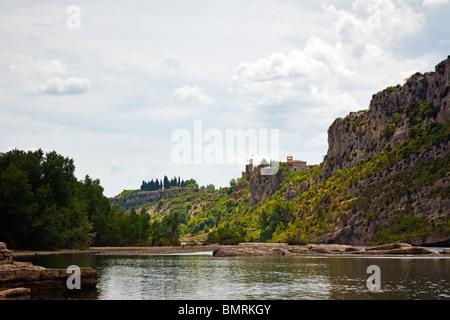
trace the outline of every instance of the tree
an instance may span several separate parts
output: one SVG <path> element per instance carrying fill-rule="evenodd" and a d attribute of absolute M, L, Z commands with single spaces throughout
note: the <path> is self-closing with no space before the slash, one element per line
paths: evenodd
<path fill-rule="evenodd" d="M 170 187 L 170 183 L 168 178 L 166 177 L 168 176 L 164 176 L 163 184 L 163 188 L 165 189 L 169 189 Z"/>
<path fill-rule="evenodd" d="M 30 231 L 32 224 L 33 213 L 36 211 L 36 207 L 33 203 L 33 193 L 29 182 L 27 173 L 19 168 L 12 162 L 5 171 L 1 174 L 0 183 L 0 238 L 5 239 L 8 243 L 8 247 L 13 249 L 21 246 L 26 243 L 30 235 Z"/>
<path fill-rule="evenodd" d="M 236 189 L 237 183 L 236 179 L 232 178 L 229 183 L 230 183 L 230 188 L 234 189 L 235 187 Z"/>
<path fill-rule="evenodd" d="M 103 189 L 87 177 L 85 184 L 76 180 L 74 173 L 75 167 L 72 159 L 66 158 L 53 151 L 44 155 L 41 149 L 33 152 L 27 152 L 16 150 L 0 154 L 0 238 L 6 239 L 10 248 L 29 248 L 50 249 L 78 247 L 84 247 L 90 244 L 94 236 L 92 232 L 94 217 L 102 211 L 110 210 L 109 200 L 102 195 Z"/>
<path fill-rule="evenodd" d="M 162 228 L 164 232 L 164 233 L 163 237 L 167 239 L 169 244 L 172 245 L 179 245 L 180 231 L 179 229 L 180 225 L 180 212 L 176 211 L 165 215 L 162 220 Z"/>
<path fill-rule="evenodd" d="M 58 206 L 68 206 L 73 190 L 72 186 L 76 180 L 74 175 L 75 167 L 73 160 L 68 158 L 65 158 L 54 151 L 47 153 L 42 164 L 42 179 L 44 184 L 49 184 L 51 188 L 54 200 Z"/>
<path fill-rule="evenodd" d="M 260 225 L 261 229 L 260 240 L 265 241 L 269 240 L 274 232 L 278 229 L 278 231 L 283 230 L 287 227 L 294 217 L 294 207 L 290 201 L 285 201 L 281 199 L 273 200 L 262 207 L 260 217 Z"/>
<path fill-rule="evenodd" d="M 198 188 L 199 186 L 195 179 L 188 179 L 190 180 L 186 180 L 183 184 L 183 187 L 193 187 Z"/>
<path fill-rule="evenodd" d="M 222 245 L 236 245 L 240 243 L 245 241 L 246 231 L 242 228 L 232 228 L 229 222 L 223 222 L 215 231 L 208 233 L 208 243 L 212 244 L 214 243 L 218 243 Z"/>
<path fill-rule="evenodd" d="M 264 158 L 262 158 L 260 162 L 260 166 L 263 166 L 264 167 L 269 165 L 268 161 Z"/>

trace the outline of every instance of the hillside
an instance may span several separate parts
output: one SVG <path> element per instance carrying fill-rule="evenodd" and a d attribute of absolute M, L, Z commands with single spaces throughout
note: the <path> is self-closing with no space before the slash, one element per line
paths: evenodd
<path fill-rule="evenodd" d="M 232 230 L 243 239 L 280 242 L 294 242 L 364 244 L 400 241 L 423 245 L 450 245 L 449 154 L 450 118 L 450 57 L 437 65 L 434 72 L 414 74 L 402 85 L 387 88 L 373 95 L 369 108 L 335 120 L 328 130 L 329 149 L 323 163 L 319 166 L 307 171 L 287 172 L 282 163 L 279 173 L 273 176 L 261 176 L 255 173 L 221 190 L 198 189 L 180 192 L 175 195 L 148 201 L 136 201 L 138 195 L 129 195 L 136 206 L 144 209 L 153 217 L 163 216 L 172 211 L 182 212 L 181 235 L 186 239 L 205 239 L 211 231 Z"/>

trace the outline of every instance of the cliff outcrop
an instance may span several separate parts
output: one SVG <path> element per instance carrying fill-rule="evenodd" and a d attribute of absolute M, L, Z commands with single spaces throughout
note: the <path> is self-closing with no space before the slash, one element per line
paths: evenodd
<path fill-rule="evenodd" d="M 249 189 L 251 196 L 251 203 L 254 204 L 266 198 L 271 196 L 277 189 L 283 178 L 282 175 L 282 170 L 278 170 L 276 174 L 272 175 L 262 175 L 258 172 L 253 173 L 250 178 L 249 183 Z"/>
<path fill-rule="evenodd" d="M 336 119 L 328 130 L 328 151 L 322 167 L 322 177 L 325 179 L 338 170 L 355 166 L 360 160 L 368 160 L 372 155 L 381 153 L 388 145 L 395 146 L 397 142 L 404 143 L 409 135 L 414 134 L 418 124 L 422 127 L 432 121 L 443 123 L 450 119 L 450 57 L 437 65 L 434 72 L 430 72 L 423 74 L 417 73 L 408 78 L 405 84 L 401 86 L 389 87 L 373 95 L 368 110 L 352 113 L 346 117 Z M 449 148 L 442 148 L 435 151 L 434 157 L 438 157 L 448 152 Z"/>
<path fill-rule="evenodd" d="M 435 71 L 423 74 L 419 73 L 414 74 L 401 86 L 389 87 L 373 96 L 368 110 L 349 114 L 346 118 L 337 118 L 328 130 L 329 149 L 322 167 L 321 181 L 325 181 L 339 170 L 359 166 L 366 170 L 363 164 L 368 163 L 372 166 L 385 166 L 384 170 L 354 183 L 346 194 L 357 194 L 358 198 L 351 200 L 365 205 L 354 205 L 335 226 L 335 231 L 321 237 L 320 242 L 364 244 L 383 239 L 388 239 L 391 234 L 411 233 L 403 238 L 414 245 L 450 245 L 450 236 L 448 219 L 450 215 L 450 204 L 448 193 L 450 182 L 449 158 L 450 152 L 450 135 L 448 123 L 450 119 L 450 56 L 435 67 Z M 371 161 L 374 157 L 384 155 L 390 158 L 382 164 L 383 160 Z M 397 148 L 395 153 L 391 151 L 397 146 L 402 146 L 402 149 Z"/>
<path fill-rule="evenodd" d="M 450 82 L 450 57 L 436 65 L 435 72 L 417 73 L 408 78 L 404 84 L 387 88 L 373 95 L 368 110 L 353 112 L 343 118 L 336 119 L 328 129 L 328 151 L 323 163 L 313 172 L 300 174 L 287 183 L 280 184 L 283 199 L 293 203 L 296 211 L 296 216 L 285 230 L 277 235 L 276 241 L 284 241 L 290 237 L 305 239 L 311 243 L 344 244 L 372 244 L 376 242 L 406 242 L 413 245 L 427 245 L 446 246 L 450 245 Z"/>

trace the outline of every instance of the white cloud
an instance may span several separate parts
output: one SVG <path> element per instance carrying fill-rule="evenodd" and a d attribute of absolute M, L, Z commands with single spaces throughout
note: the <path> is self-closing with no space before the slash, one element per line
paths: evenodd
<path fill-rule="evenodd" d="M 449 0 L 424 0 L 423 3 L 424 6 L 429 5 L 433 5 L 448 4 L 449 2 Z"/>
<path fill-rule="evenodd" d="M 183 103 L 198 104 L 205 106 L 209 106 L 213 104 L 214 100 L 210 97 L 206 95 L 202 92 L 202 89 L 197 86 L 191 86 L 187 85 L 182 87 L 174 89 L 173 94 L 173 98 L 175 101 Z"/>
<path fill-rule="evenodd" d="M 352 11 L 342 10 L 338 10 L 332 5 L 322 5 L 325 10 L 335 21 L 333 25 L 339 36 L 339 41 L 346 44 L 351 43 L 354 47 L 370 42 L 379 46 L 385 47 L 394 45 L 397 41 L 402 40 L 405 36 L 409 36 L 413 34 L 424 26 L 425 20 L 423 14 L 416 12 L 404 2 L 392 0 L 356 0 L 352 5 Z"/>
<path fill-rule="evenodd" d="M 87 92 L 91 86 L 90 81 L 84 78 L 70 77 L 66 79 L 56 78 L 52 78 L 48 80 L 45 84 L 40 85 L 38 92 L 48 94 L 60 95 L 71 94 L 81 94 Z"/>
<path fill-rule="evenodd" d="M 298 132 L 306 143 L 296 143 L 296 151 L 313 155 L 318 161 L 327 149 L 326 130 L 336 117 L 343 117 L 351 111 L 366 109 L 373 93 L 388 86 L 403 82 L 406 77 L 416 72 L 433 60 L 426 56 L 409 59 L 396 55 L 395 47 L 398 41 L 419 31 L 424 25 L 424 20 L 421 14 L 415 12 L 403 2 L 380 0 L 364 1 L 356 0 L 350 10 L 338 10 L 332 6 L 322 6 L 331 19 L 332 31 L 328 35 L 312 36 L 306 41 L 303 48 L 296 48 L 286 52 L 276 52 L 252 61 L 246 61 L 239 64 L 231 81 L 230 90 L 240 96 L 249 113 L 253 113 L 249 118 L 258 119 L 262 125 L 279 127 L 284 132 Z M 287 148 L 292 149 L 292 144 Z"/>
<path fill-rule="evenodd" d="M 231 89 L 236 92 L 247 96 L 255 107 L 264 107 L 272 105 L 281 106 L 297 111 L 308 112 L 313 106 L 322 110 L 332 104 L 335 109 L 349 102 L 348 94 L 341 90 L 347 78 L 352 76 L 353 72 L 349 66 L 347 48 L 340 43 L 332 44 L 322 39 L 312 36 L 306 43 L 304 50 L 293 50 L 286 54 L 281 52 L 275 53 L 251 63 L 245 62 L 240 64 L 232 80 Z"/>
<path fill-rule="evenodd" d="M 67 74 L 66 68 L 60 59 L 54 59 L 52 60 L 36 60 L 29 62 L 15 63 L 11 63 L 6 67 L 8 71 L 15 75 L 19 85 L 26 92 L 28 92 L 61 95 L 68 94 L 79 94 L 87 92 L 91 86 L 90 81 L 84 78 L 76 77 L 68 77 L 64 78 L 54 76 Z"/>
<path fill-rule="evenodd" d="M 295 108 L 309 109 L 313 104 L 319 111 L 325 108 L 338 111 L 350 107 L 355 107 L 356 100 L 352 96 L 350 92 L 371 86 L 375 90 L 374 85 L 380 77 L 380 83 L 391 76 L 398 77 L 397 67 L 403 70 L 411 65 L 417 68 L 417 61 L 403 61 L 400 66 L 393 52 L 393 44 L 404 37 L 413 34 L 422 28 L 425 22 L 422 14 L 415 12 L 403 2 L 384 0 L 361 1 L 357 0 L 352 4 L 352 10 L 338 10 L 332 5 L 323 7 L 332 19 L 335 33 L 331 33 L 327 39 L 314 36 L 310 37 L 303 50 L 295 49 L 287 53 L 277 52 L 252 62 L 242 62 L 238 67 L 230 87 L 233 91 L 248 97 L 254 106 L 283 105 L 291 105 Z"/>

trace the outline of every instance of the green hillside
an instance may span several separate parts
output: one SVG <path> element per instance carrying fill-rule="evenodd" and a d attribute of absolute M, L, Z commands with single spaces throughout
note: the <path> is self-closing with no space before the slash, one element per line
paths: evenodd
<path fill-rule="evenodd" d="M 373 95 L 369 109 L 336 119 L 328 131 L 329 148 L 322 164 L 307 171 L 287 172 L 282 162 L 277 176 L 261 176 L 257 173 L 230 181 L 230 187 L 217 190 L 213 188 L 197 188 L 151 201 L 133 202 L 139 212 L 143 208 L 156 222 L 174 211 L 180 218 L 179 236 L 184 240 L 194 239 L 225 243 L 240 241 L 264 241 L 302 243 L 306 242 L 363 244 L 400 241 L 424 245 L 450 245 L 450 199 L 449 195 L 450 163 L 450 137 L 449 110 L 450 58 L 436 65 L 436 71 L 423 74 L 417 73 L 410 77 L 403 86 L 390 87 Z"/>
<path fill-rule="evenodd" d="M 254 180 L 238 179 L 238 184 L 220 190 L 196 189 L 173 197 L 140 204 L 138 210 L 144 209 L 155 219 L 160 219 L 171 212 L 179 212 L 181 217 L 180 236 L 185 239 L 205 240 L 210 232 L 225 227 L 235 231 L 247 241 L 305 242 L 326 242 L 330 234 L 343 227 L 366 228 L 367 236 L 375 242 L 396 241 L 423 241 L 434 235 L 448 235 L 450 231 L 450 221 L 446 212 L 432 220 L 423 215 L 415 214 L 413 208 L 418 200 L 430 201 L 438 205 L 449 199 L 449 184 L 436 184 L 437 181 L 448 180 L 450 161 L 449 155 L 434 159 L 407 171 L 395 172 L 396 166 L 424 153 L 435 146 L 449 143 L 450 125 L 449 120 L 443 124 L 431 121 L 425 128 L 416 130 L 413 137 L 395 147 L 388 146 L 386 150 L 351 168 L 339 170 L 324 181 L 321 181 L 321 165 L 308 171 L 288 172 L 281 166 L 282 181 L 274 194 L 264 200 L 252 205 L 249 185 Z M 388 176 L 375 185 L 369 183 L 383 176 Z M 427 191 L 417 199 L 420 189 Z M 389 217 L 385 224 L 383 217 Z M 448 210 L 442 206 L 441 211 Z"/>

